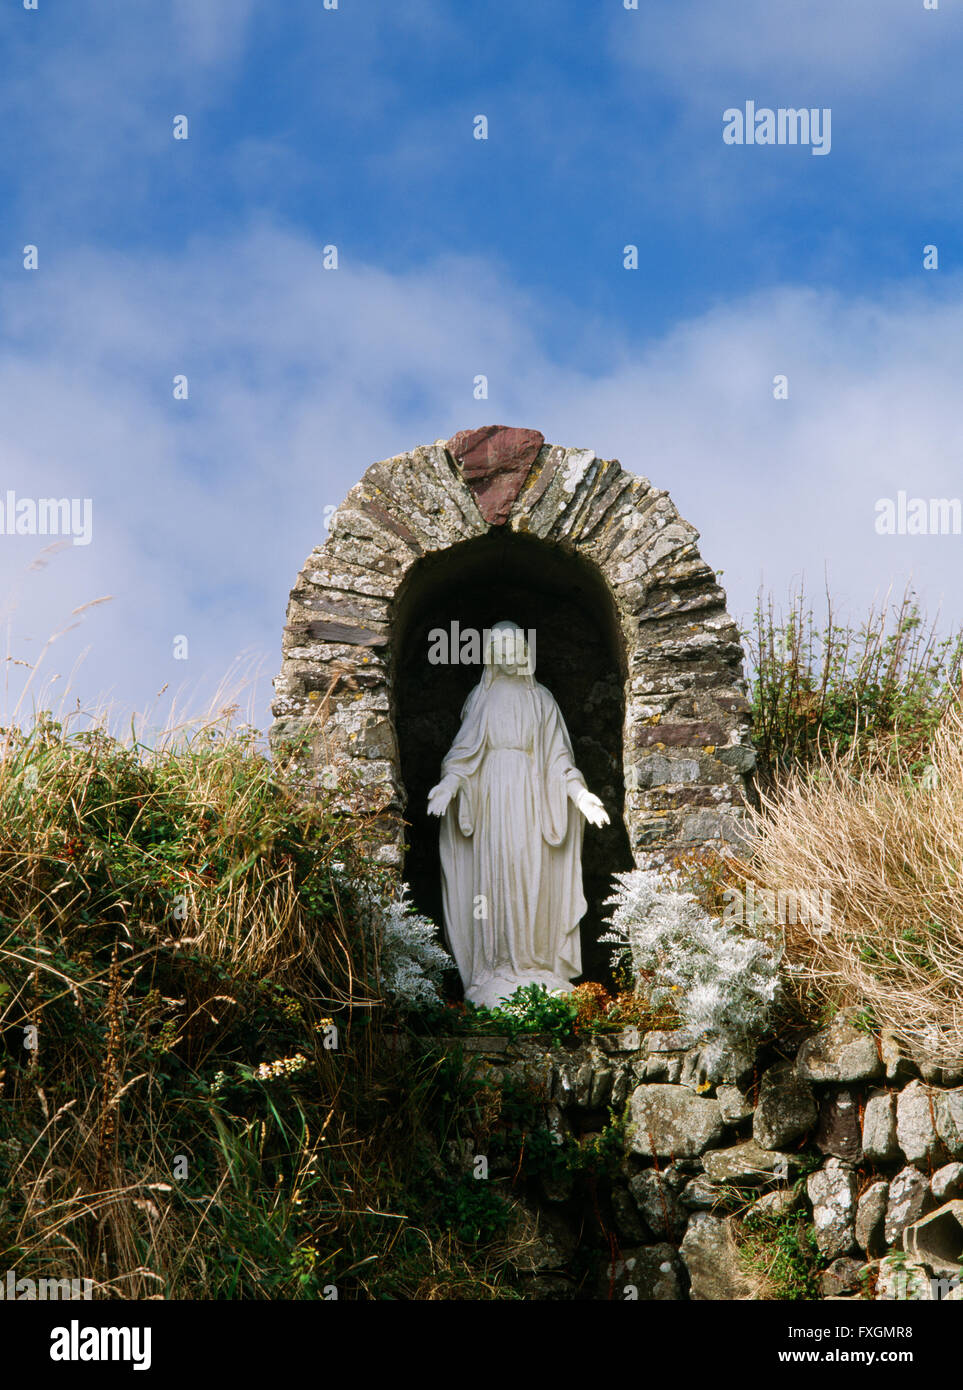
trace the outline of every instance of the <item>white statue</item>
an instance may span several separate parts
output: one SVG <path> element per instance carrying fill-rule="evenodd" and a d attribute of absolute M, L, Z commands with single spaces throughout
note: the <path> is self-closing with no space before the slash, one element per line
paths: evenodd
<path fill-rule="evenodd" d="M 483 675 L 463 707 L 461 727 L 442 765 L 442 779 L 429 793 L 428 812 L 442 817 L 440 833 L 444 917 L 448 941 L 470 1002 L 492 1008 L 522 985 L 541 982 L 550 990 L 568 990 L 582 969 L 578 924 L 586 908 L 580 863 L 584 819 L 599 827 L 610 820 L 597 796 L 589 792 L 575 764 L 570 740 L 561 712 L 549 691 L 533 679 L 533 660 L 521 629 L 509 621 L 495 624 L 485 644 Z"/>

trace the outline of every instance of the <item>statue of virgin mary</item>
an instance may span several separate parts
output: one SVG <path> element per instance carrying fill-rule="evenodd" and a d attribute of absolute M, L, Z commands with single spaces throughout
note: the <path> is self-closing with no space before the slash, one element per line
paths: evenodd
<path fill-rule="evenodd" d="M 589 792 L 577 767 L 563 716 L 549 691 L 534 680 L 534 654 L 514 622 L 497 622 L 485 639 L 483 675 L 463 706 L 460 730 L 443 762 L 441 781 L 429 793 L 428 812 L 442 817 L 439 836 L 446 935 L 469 1001 L 491 1008 L 523 985 L 538 983 L 550 990 L 568 990 L 582 969 L 578 923 L 588 907 L 582 891 L 581 854 L 584 820 L 600 827 L 609 819 L 598 797 Z"/>

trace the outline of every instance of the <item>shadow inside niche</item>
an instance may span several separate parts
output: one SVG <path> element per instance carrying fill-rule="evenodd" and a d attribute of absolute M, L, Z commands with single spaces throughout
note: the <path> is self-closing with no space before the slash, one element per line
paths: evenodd
<path fill-rule="evenodd" d="M 427 816 L 427 792 L 439 780 L 441 764 L 458 730 L 462 705 L 481 675 L 481 665 L 431 664 L 429 634 L 435 629 L 482 629 L 507 618 L 536 635 L 536 679 L 552 693 L 566 722 L 578 766 L 590 790 L 600 796 L 612 823 L 604 828 L 585 826 L 582 857 L 584 893 L 589 906 L 581 924 L 583 978 L 609 983 L 609 946 L 599 943 L 614 873 L 632 868 L 632 858 L 622 814 L 624 798 L 622 750 L 625 662 L 615 607 L 600 575 L 584 560 L 531 537 L 496 531 L 420 560 L 409 573 L 397 597 L 392 621 L 393 714 L 399 745 L 401 778 L 407 794 L 407 848 L 404 871 L 416 909 L 443 925 L 437 819 Z"/>

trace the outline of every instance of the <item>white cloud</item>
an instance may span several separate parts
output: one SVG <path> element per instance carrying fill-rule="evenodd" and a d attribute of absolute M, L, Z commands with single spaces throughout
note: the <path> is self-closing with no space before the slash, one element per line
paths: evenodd
<path fill-rule="evenodd" d="M 945 4 L 936 11 L 924 10 L 921 0 L 743 0 L 737 5 L 720 5 L 717 0 L 690 0 L 673 4 L 641 4 L 637 12 L 614 8 L 608 26 L 608 55 L 614 67 L 610 93 L 618 93 L 630 127 L 635 113 L 658 112 L 657 138 L 644 120 L 626 154 L 624 173 L 657 189 L 663 204 L 730 218 L 751 213 L 769 222 L 775 207 L 798 209 L 807 238 L 831 233 L 834 201 L 853 214 L 863 202 L 877 203 L 884 188 L 901 204 L 911 198 L 925 217 L 950 217 L 963 168 L 963 149 L 943 134 L 957 122 L 960 66 L 963 61 L 963 8 Z M 759 107 L 831 108 L 832 157 L 812 160 L 808 150 L 725 147 L 722 142 L 723 112 L 749 100 Z"/>
<path fill-rule="evenodd" d="M 171 0 L 170 25 L 179 57 L 191 64 L 197 64 L 207 69 L 236 64 L 243 52 L 251 23 L 258 5 L 258 0 L 204 0 L 202 5 L 193 0 Z"/>
<path fill-rule="evenodd" d="M 925 11 L 921 0 L 847 0 L 844 5 L 835 0 L 789 0 L 775 5 L 771 0 L 741 0 L 738 5 L 719 5 L 716 0 L 690 0 L 678 5 L 641 5 L 637 11 L 622 11 L 612 16 L 612 56 L 646 69 L 688 95 L 703 91 L 707 81 L 714 87 L 736 78 L 773 84 L 819 81 L 841 82 L 848 88 L 866 92 L 892 82 L 920 81 L 924 65 L 942 65 L 947 82 L 953 77 L 947 47 L 959 46 L 963 33 L 958 13 L 946 4 L 941 11 Z"/>
<path fill-rule="evenodd" d="M 164 682 L 215 682 L 240 651 L 258 650 L 268 679 L 277 670 L 286 595 L 307 552 L 324 539 L 324 506 L 338 503 L 370 462 L 480 423 L 536 426 L 552 441 L 593 448 L 668 489 L 682 511 L 702 532 L 704 557 L 725 574 L 733 612 L 748 615 L 760 577 L 780 592 L 803 570 L 818 590 L 824 569 L 857 614 L 875 592 L 914 571 L 928 599 L 963 619 L 958 589 L 963 537 L 878 537 L 873 529 L 875 499 L 902 491 L 950 497 L 963 486 L 957 385 L 963 373 L 963 279 L 932 279 L 867 300 L 790 287 L 723 305 L 678 327 L 640 355 L 604 323 L 586 323 L 562 304 L 534 301 L 482 262 L 451 257 L 397 276 L 345 259 L 337 272 L 321 270 L 320 243 L 265 221 L 227 241 L 197 240 L 180 256 L 123 257 L 86 250 L 64 267 L 19 279 L 5 294 L 0 392 L 9 405 L 0 428 L 0 493 L 92 497 L 94 543 L 60 552 L 24 582 L 13 622 L 15 656 L 27 657 L 76 605 L 107 592 L 116 595 L 50 651 L 65 675 L 84 643 L 93 646 L 76 684 L 85 701 L 110 688 L 122 705 L 142 708 Z M 0 576 L 7 591 L 43 542 L 0 536 Z M 170 643 L 181 632 L 191 639 L 191 661 L 173 662 Z M 190 378 L 189 402 L 172 399 L 172 377 L 182 371 Z M 475 402 L 471 384 L 479 372 L 489 376 L 490 400 Z M 789 375 L 790 400 L 772 400 L 774 374 Z M 259 708 L 263 722 L 270 693 L 265 682 Z"/>

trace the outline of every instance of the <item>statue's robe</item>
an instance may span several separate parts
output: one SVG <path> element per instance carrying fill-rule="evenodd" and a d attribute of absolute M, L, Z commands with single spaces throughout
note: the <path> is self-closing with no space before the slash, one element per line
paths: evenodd
<path fill-rule="evenodd" d="M 569 797 L 569 788 L 584 788 L 564 721 L 551 693 L 528 676 L 496 675 L 476 686 L 463 707 L 461 728 L 442 766 L 442 776 L 458 778 L 458 788 L 441 821 L 440 843 L 446 935 L 470 1002 L 491 1007 L 525 983 L 542 983 L 549 989 L 567 989 L 582 970 L 578 924 L 587 907 L 582 888 L 581 857 L 584 819 Z"/>

